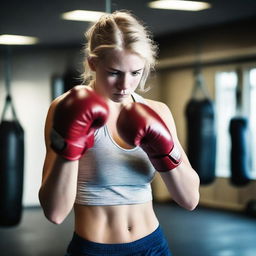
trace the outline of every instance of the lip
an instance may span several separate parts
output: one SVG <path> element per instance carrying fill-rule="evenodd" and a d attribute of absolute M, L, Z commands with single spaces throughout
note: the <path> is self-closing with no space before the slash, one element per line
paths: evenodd
<path fill-rule="evenodd" d="M 123 97 L 130 95 L 128 94 L 130 93 L 123 93 L 119 92 L 121 93 L 117 92 L 112 93 L 116 96 Z"/>

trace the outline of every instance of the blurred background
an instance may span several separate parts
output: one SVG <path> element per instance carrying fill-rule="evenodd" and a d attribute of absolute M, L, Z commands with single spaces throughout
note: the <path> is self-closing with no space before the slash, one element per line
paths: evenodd
<path fill-rule="evenodd" d="M 68 219 L 61 227 L 54 227 L 44 219 L 39 205 L 38 196 L 45 151 L 44 142 L 44 123 L 50 103 L 58 95 L 80 83 L 78 78 L 83 69 L 83 47 L 86 42 L 83 34 L 90 25 L 90 21 L 81 21 L 64 18 L 63 14 L 76 10 L 107 12 L 123 9 L 128 9 L 145 22 L 159 46 L 159 57 L 156 69 L 148 83 L 152 89 L 141 96 L 165 102 L 173 113 L 180 142 L 187 153 L 193 166 L 201 178 L 200 192 L 201 196 L 198 210 L 192 213 L 185 212 L 176 207 L 159 177 L 155 178 L 153 185 L 154 201 L 159 215 L 170 238 L 171 246 L 178 256 L 189 255 L 249 256 L 256 255 L 256 247 L 253 241 L 255 236 L 256 196 L 256 59 L 256 0 L 204 0 L 207 5 L 200 10 L 160 9 L 149 5 L 150 1 L 120 0 L 83 0 L 23 1 L 11 0 L 1 2 L 0 17 L 0 113 L 2 113 L 2 123 L 6 120 L 6 126 L 1 129 L 0 185 L 1 195 L 10 193 L 5 181 L 15 187 L 14 200 L 17 204 L 21 203 L 21 208 L 13 210 L 21 214 L 16 223 L 7 225 L 2 214 L 0 234 L 6 238 L 0 244 L 5 255 L 62 255 L 72 232 L 72 219 Z M 195 244 L 195 238 L 191 232 L 199 228 L 203 230 L 207 226 L 213 233 L 198 233 L 197 242 L 204 238 L 204 243 L 200 244 L 197 252 L 188 252 L 181 242 L 186 236 L 179 233 L 179 241 L 171 237 L 176 235 L 169 228 L 174 217 L 178 226 L 185 222 L 198 224 L 191 229 L 184 231 L 187 235 L 187 244 Z M 18 132 L 20 138 L 17 143 L 23 150 L 19 149 L 19 159 L 9 158 L 7 147 Z M 12 162 L 23 163 L 24 168 L 14 167 L 16 174 L 6 174 L 6 168 L 12 168 L 10 164 L 6 167 L 7 158 Z M 217 241 L 207 240 L 207 235 L 214 236 L 224 235 L 220 247 L 206 247 Z M 36 231 L 43 230 L 55 237 L 65 234 L 63 240 L 58 240 L 60 245 L 51 244 L 49 236 Z M 15 42 L 13 35 L 26 36 L 31 41 Z M 12 120 L 17 120 L 23 131 L 9 126 Z M 225 230 L 225 223 L 229 222 L 238 224 L 234 229 Z M 40 241 L 49 249 L 37 249 L 27 246 L 34 243 L 39 248 Z M 8 199 L 3 198 L 0 204 L 1 211 L 7 207 Z M 215 234 L 218 224 L 213 216 L 221 216 L 219 230 Z M 227 242 L 228 233 L 237 236 Z M 235 245 L 248 242 L 239 250 Z M 16 248 L 25 248 L 23 253 Z M 4 248 L 4 241 L 9 243 Z M 189 6 L 189 2 L 184 5 Z M 9 136 L 9 140 L 4 139 Z"/>

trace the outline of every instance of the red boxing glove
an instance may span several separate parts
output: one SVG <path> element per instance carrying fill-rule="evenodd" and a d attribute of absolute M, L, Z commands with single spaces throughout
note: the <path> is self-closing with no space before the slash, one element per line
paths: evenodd
<path fill-rule="evenodd" d="M 76 86 L 67 93 L 59 102 L 56 107 L 53 118 L 53 128 L 51 134 L 51 146 L 56 153 L 69 160 L 76 160 L 80 159 L 87 149 L 93 146 L 94 142 L 94 131 L 104 125 L 107 119 L 109 112 L 108 106 L 102 97 L 97 94 L 91 89 L 85 86 Z"/>
<path fill-rule="evenodd" d="M 177 147 L 175 147 L 171 134 L 167 127 L 161 118 L 156 112 L 146 105 L 141 103 L 131 103 L 133 104 L 124 107 L 121 111 L 117 121 L 117 126 L 118 132 L 125 142 L 131 145 L 136 146 L 140 146 L 147 154 L 151 162 L 157 171 L 162 172 L 168 171 L 173 169 L 179 165 L 181 161 L 180 153 Z"/>

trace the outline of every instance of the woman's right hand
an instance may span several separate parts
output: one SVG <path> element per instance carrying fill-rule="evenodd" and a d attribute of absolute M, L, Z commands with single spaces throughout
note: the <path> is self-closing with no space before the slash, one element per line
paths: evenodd
<path fill-rule="evenodd" d="M 51 146 L 56 153 L 68 160 L 76 160 L 80 159 L 87 149 L 93 146 L 94 142 L 94 131 L 106 123 L 109 112 L 108 106 L 102 97 L 97 94 L 91 89 L 85 86 L 77 86 L 72 89 L 58 102 L 53 115 L 53 127 L 50 134 Z"/>

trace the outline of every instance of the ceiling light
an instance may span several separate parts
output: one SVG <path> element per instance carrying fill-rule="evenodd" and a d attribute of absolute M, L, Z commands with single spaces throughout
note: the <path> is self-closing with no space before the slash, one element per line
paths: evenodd
<path fill-rule="evenodd" d="M 97 20 L 104 14 L 106 13 L 102 12 L 92 11 L 79 10 L 76 10 L 68 12 L 62 14 L 61 17 L 66 20 L 84 21 L 93 21 L 93 22 Z"/>
<path fill-rule="evenodd" d="M 198 11 L 210 8 L 211 6 L 209 3 L 196 1 L 192 1 L 174 0 L 158 0 L 160 1 L 155 1 L 149 2 L 148 6 L 151 8 L 162 9 L 182 10 L 185 11 Z"/>
<path fill-rule="evenodd" d="M 38 43 L 38 38 L 34 37 L 32 37 L 16 35 L 2 34 L 4 35 L 0 35 L 0 44 L 9 45 L 29 45 Z"/>

